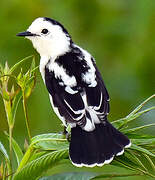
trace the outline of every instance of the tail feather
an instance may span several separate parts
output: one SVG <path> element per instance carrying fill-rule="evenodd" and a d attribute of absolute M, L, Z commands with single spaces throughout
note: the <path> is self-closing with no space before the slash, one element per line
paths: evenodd
<path fill-rule="evenodd" d="M 81 166 L 85 165 L 87 166 L 92 165 L 96 163 L 98 156 L 99 158 L 98 145 L 96 139 L 95 133 L 93 131 L 91 132 L 84 131 L 81 127 L 77 126 L 78 127 L 72 128 L 71 132 L 71 136 L 70 149 L 69 148 L 70 153 L 70 157 L 72 162 L 77 166 Z"/>
<path fill-rule="evenodd" d="M 107 164 L 111 162 L 115 155 L 120 155 L 124 152 L 124 148 L 130 144 L 130 143 L 129 139 L 115 128 L 107 121 L 104 122 L 106 123 L 95 124 L 96 128 L 92 131 L 90 132 L 84 131 L 81 127 L 77 126 L 71 129 L 71 139 L 69 152 L 70 156 L 70 158 L 73 164 L 80 167 L 83 166 L 90 166 L 92 167 L 98 165 L 98 166 L 102 166 L 103 164 Z"/>
<path fill-rule="evenodd" d="M 107 120 L 107 122 L 111 128 L 110 127 L 111 131 L 111 132 L 113 136 L 115 142 L 124 148 L 125 148 L 131 145 L 130 141 L 127 136 L 126 136 L 119 131 L 114 127 L 113 128 L 112 124 L 110 124 Z"/>
<path fill-rule="evenodd" d="M 104 156 L 105 161 L 102 160 L 102 158 L 99 158 L 101 162 L 101 164 L 104 163 L 106 164 L 112 160 L 114 156 L 115 155 L 123 150 L 123 147 L 116 143 L 114 140 L 113 134 L 111 132 L 111 128 L 112 128 L 114 127 L 110 127 L 109 124 L 105 123 L 107 124 L 105 126 L 103 123 L 101 124 L 96 125 L 97 134 L 96 139 L 99 139 L 99 148 L 100 156 L 103 155 L 101 156 L 105 155 Z"/>
<path fill-rule="evenodd" d="M 81 163 L 82 165 L 81 158 L 83 155 L 84 150 L 83 147 L 84 146 L 81 141 L 83 138 L 82 133 L 82 129 L 78 126 L 74 128 L 72 128 L 71 133 L 71 139 L 69 151 L 71 152 L 69 153 L 71 157 L 72 162 L 77 166 L 80 166 Z"/>

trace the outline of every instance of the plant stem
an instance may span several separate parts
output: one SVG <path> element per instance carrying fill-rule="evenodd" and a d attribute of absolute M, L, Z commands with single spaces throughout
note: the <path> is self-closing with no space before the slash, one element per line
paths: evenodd
<path fill-rule="evenodd" d="M 16 173 L 18 173 L 28 162 L 32 154 L 34 153 L 35 149 L 34 150 L 33 146 L 30 145 L 28 149 L 24 155 L 22 160 L 21 161 L 17 169 Z"/>
<path fill-rule="evenodd" d="M 23 93 L 23 106 L 25 118 L 26 126 L 29 139 L 29 143 L 31 140 L 31 135 L 29 122 L 28 115 L 27 106 L 26 102 L 26 98 L 24 92 Z"/>
<path fill-rule="evenodd" d="M 142 172 L 142 173 L 153 178 L 155 178 L 155 176 L 152 174 L 148 172 L 138 168 L 136 169 Z"/>
<path fill-rule="evenodd" d="M 8 163 L 7 161 L 8 167 L 8 173 L 11 174 L 12 174 L 12 140 L 13 126 L 13 117 L 11 107 L 11 101 L 8 101 L 4 100 L 5 111 L 6 113 L 7 119 L 9 130 L 9 151 L 10 155 Z M 11 176 L 10 175 L 8 179 L 11 180 Z"/>
<path fill-rule="evenodd" d="M 11 125 L 9 128 L 9 141 L 10 155 L 10 165 L 12 171 L 12 141 L 13 131 L 13 127 Z M 13 173 L 11 172 L 13 171 L 9 172 L 9 174 Z"/>
<path fill-rule="evenodd" d="M 125 117 L 127 118 L 136 113 L 149 101 L 154 98 L 155 98 L 155 94 L 154 94 L 145 100 L 135 109 L 127 116 Z"/>

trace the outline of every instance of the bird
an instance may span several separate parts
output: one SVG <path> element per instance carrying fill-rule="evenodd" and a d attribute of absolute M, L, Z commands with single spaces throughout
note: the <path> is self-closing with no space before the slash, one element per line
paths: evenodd
<path fill-rule="evenodd" d="M 80 167 L 84 166 L 86 167 L 103 166 L 104 164 L 108 164 L 117 156 L 124 154 L 124 149 L 130 147 L 131 142 L 128 137 L 115 128 L 107 119 L 110 110 L 109 101 L 109 95 L 104 82 L 102 76 L 97 67 L 96 62 L 93 56 L 85 50 L 76 44 L 75 44 L 67 30 L 62 24 L 55 20 L 47 17 L 39 17 L 33 21 L 26 31 L 18 33 L 17 36 L 25 37 L 31 41 L 34 47 L 40 55 L 40 65 L 39 67 L 41 75 L 49 94 L 49 99 L 54 111 L 65 127 L 71 127 L 71 136 L 69 148 L 69 157 L 73 165 Z"/>

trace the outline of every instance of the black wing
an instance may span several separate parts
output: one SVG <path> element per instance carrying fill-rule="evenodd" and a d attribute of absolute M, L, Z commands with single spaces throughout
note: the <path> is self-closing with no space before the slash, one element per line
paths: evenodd
<path fill-rule="evenodd" d="M 87 100 L 88 106 L 92 107 L 92 108 L 98 117 L 100 117 L 100 120 L 104 120 L 108 114 L 110 109 L 109 104 L 109 95 L 107 90 L 102 79 L 101 75 L 96 66 L 95 62 L 92 60 L 94 66 L 96 71 L 96 79 L 97 85 L 94 87 L 85 86 L 87 87 L 85 88 Z"/>
<path fill-rule="evenodd" d="M 46 86 L 52 98 L 53 102 L 53 106 L 58 109 L 60 116 L 64 117 L 67 122 L 72 123 L 77 123 L 82 126 L 84 126 L 86 122 L 85 117 L 85 108 L 80 92 L 68 86 L 65 86 L 65 84 L 63 84 L 62 80 L 57 77 L 55 77 L 55 73 L 51 71 L 51 73 L 48 68 L 45 68 L 45 80 Z"/>

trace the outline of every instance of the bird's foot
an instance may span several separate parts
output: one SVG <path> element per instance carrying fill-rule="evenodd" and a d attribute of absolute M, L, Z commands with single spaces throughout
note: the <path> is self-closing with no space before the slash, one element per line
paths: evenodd
<path fill-rule="evenodd" d="M 64 127 L 63 135 L 65 135 L 67 140 L 68 140 L 69 143 L 71 140 L 71 133 L 69 133 L 66 129 L 66 127 Z"/>

